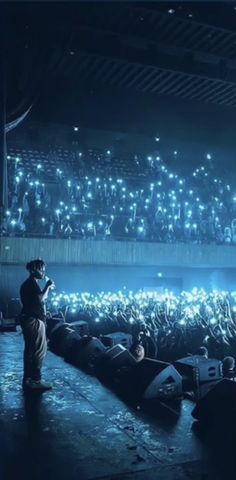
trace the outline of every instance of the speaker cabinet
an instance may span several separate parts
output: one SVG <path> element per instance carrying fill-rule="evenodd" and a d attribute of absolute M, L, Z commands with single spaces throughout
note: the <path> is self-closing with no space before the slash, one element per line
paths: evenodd
<path fill-rule="evenodd" d="M 106 352 L 106 348 L 103 344 L 98 338 L 94 337 L 82 337 L 80 341 L 74 344 L 73 350 L 73 354 L 71 358 L 72 363 L 79 367 L 88 368 L 93 368 L 98 360 Z"/>
<path fill-rule="evenodd" d="M 121 382 L 124 382 L 126 378 L 136 365 L 137 363 L 135 359 L 127 349 L 123 345 L 117 344 L 111 348 L 107 349 L 97 365 L 97 372 L 98 377 L 104 381 L 113 385 L 121 384 Z"/>
<path fill-rule="evenodd" d="M 70 328 L 69 324 L 59 322 L 61 323 L 56 324 L 50 333 L 49 343 L 49 347 L 52 352 L 58 354 L 56 355 L 64 356 L 65 351 L 67 346 L 67 339 L 68 335 L 74 333 L 74 331 Z"/>
<path fill-rule="evenodd" d="M 105 354 L 102 359 L 102 362 L 103 368 L 109 368 L 109 370 L 117 373 L 128 369 L 136 365 L 137 363 L 135 359 L 131 354 L 123 345 L 117 344 L 111 348 L 106 350 Z"/>
<path fill-rule="evenodd" d="M 192 389 L 196 390 L 201 382 L 208 382 L 212 381 L 214 382 L 222 379 L 222 361 L 215 359 L 207 359 L 201 356 L 197 355 L 185 357 L 174 362 L 174 365 L 176 369 L 181 375 L 183 378 L 183 382 L 184 390 Z"/>
<path fill-rule="evenodd" d="M 145 400 L 160 399 L 167 399 L 182 396 L 182 378 L 174 366 L 168 363 L 146 358 L 137 364 L 133 372 L 131 381 L 133 390 Z"/>
<path fill-rule="evenodd" d="M 89 333 L 89 329 L 88 322 L 81 320 L 76 321 L 70 322 L 70 327 L 74 329 L 80 336 L 88 335 Z"/>
<path fill-rule="evenodd" d="M 66 323 L 60 318 L 48 318 L 46 321 L 46 334 L 49 339 L 52 331 L 57 328 L 61 325 L 63 325 Z"/>
<path fill-rule="evenodd" d="M 132 335 L 127 333 L 121 332 L 114 332 L 116 333 L 111 333 L 104 336 L 101 339 L 105 346 L 110 348 L 118 344 L 122 345 L 123 346 L 128 349 L 131 347 L 133 340 L 133 339 Z"/>

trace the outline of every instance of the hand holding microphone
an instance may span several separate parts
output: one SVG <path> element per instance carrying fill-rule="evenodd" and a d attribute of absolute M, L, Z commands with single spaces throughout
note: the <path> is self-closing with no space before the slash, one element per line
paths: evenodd
<path fill-rule="evenodd" d="M 46 287 L 51 289 L 52 290 L 56 288 L 55 283 L 54 284 L 53 280 L 49 279 L 50 278 L 46 276 L 45 278 L 46 280 Z"/>

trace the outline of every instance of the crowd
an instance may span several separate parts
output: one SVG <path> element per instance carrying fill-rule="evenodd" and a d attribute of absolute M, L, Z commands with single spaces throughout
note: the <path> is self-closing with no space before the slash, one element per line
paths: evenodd
<path fill-rule="evenodd" d="M 54 292 L 48 304 L 49 314 L 57 316 L 60 311 L 68 322 L 79 320 L 83 320 L 88 322 L 90 334 L 97 336 L 117 331 L 121 331 L 132 334 L 135 341 L 142 337 L 142 341 L 147 340 L 152 352 L 155 351 L 155 357 L 165 361 L 171 361 L 185 356 L 189 353 L 195 353 L 200 345 L 207 347 L 209 356 L 222 359 L 225 355 L 236 355 L 236 292 L 214 290 L 209 292 L 203 289 L 194 288 L 191 292 L 183 291 L 178 296 L 167 290 L 163 293 L 155 291 L 141 291 L 135 292 L 129 291 L 124 287 L 116 293 L 108 292 L 101 292 L 94 295 L 88 292 L 67 294 Z"/>
<path fill-rule="evenodd" d="M 215 177 L 208 163 L 197 168 L 186 178 L 170 171 L 160 156 L 149 156 L 141 161 L 141 156 L 134 156 L 134 176 L 133 181 L 107 173 L 106 169 L 98 175 L 96 171 L 96 162 L 94 158 L 93 169 L 86 169 L 86 154 L 79 153 L 85 156 L 83 165 L 79 171 L 80 175 L 77 179 L 73 171 L 69 177 L 59 168 L 54 169 L 56 182 L 53 186 L 43 180 L 43 164 L 38 164 L 35 169 L 27 173 L 20 158 L 9 158 L 9 206 L 5 213 L 3 225 L 3 235 L 28 235 L 86 239 L 90 238 L 105 239 L 111 238 L 161 242 L 168 243 L 183 242 L 227 244 L 236 244 L 236 194 L 231 184 Z M 146 173 L 142 178 L 142 186 L 135 178 L 135 165 L 143 165 L 145 160 L 147 166 Z M 112 166 L 112 153 L 107 151 L 106 156 L 110 156 L 110 163 Z"/>

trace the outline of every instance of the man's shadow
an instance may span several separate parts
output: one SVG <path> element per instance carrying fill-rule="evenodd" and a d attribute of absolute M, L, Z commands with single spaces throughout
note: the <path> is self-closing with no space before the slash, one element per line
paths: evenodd
<path fill-rule="evenodd" d="M 23 454 L 23 468 L 25 472 L 25 478 L 30 478 L 30 471 L 34 472 L 32 477 L 36 480 L 44 478 L 51 478 L 50 465 L 53 459 L 53 447 L 54 443 L 53 439 L 54 431 L 50 434 L 48 425 L 49 423 L 49 414 L 47 410 L 47 406 L 44 400 L 43 392 L 25 392 L 24 395 L 25 423 L 26 430 L 25 431 L 26 435 L 25 450 Z"/>
<path fill-rule="evenodd" d="M 28 392 L 24 394 L 24 401 L 27 436 L 27 452 L 24 452 L 24 475 L 21 479 L 40 480 L 63 480 L 67 478 L 73 480 L 77 479 L 84 480 L 84 472 L 77 463 L 77 453 L 74 457 L 74 440 L 68 434 L 67 430 L 60 422 L 54 421 L 59 416 L 54 412 L 55 406 L 52 400 L 45 393 L 35 392 Z"/>
<path fill-rule="evenodd" d="M 27 432 L 32 442 L 36 441 L 37 442 L 42 432 L 43 409 L 43 396 L 42 392 L 36 391 L 38 392 L 29 392 L 25 391 L 24 394 L 24 404 Z"/>

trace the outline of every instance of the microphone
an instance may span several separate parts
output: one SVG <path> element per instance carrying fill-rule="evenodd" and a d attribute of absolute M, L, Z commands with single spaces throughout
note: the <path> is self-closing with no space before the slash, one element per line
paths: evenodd
<path fill-rule="evenodd" d="M 53 283 L 51 287 L 51 288 L 53 291 L 56 287 L 53 281 L 47 276 L 45 276 L 45 278 L 46 282 L 50 280 L 53 282 Z"/>

